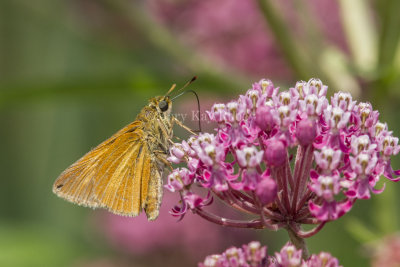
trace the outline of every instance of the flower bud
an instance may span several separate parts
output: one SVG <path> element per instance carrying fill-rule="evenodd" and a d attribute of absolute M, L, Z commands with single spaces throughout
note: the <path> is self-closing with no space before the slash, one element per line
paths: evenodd
<path fill-rule="evenodd" d="M 171 156 L 167 158 L 167 160 L 173 163 L 178 164 L 180 163 L 182 159 L 185 155 L 185 151 L 184 153 L 182 146 L 178 144 L 179 145 L 174 145 L 170 150 L 170 152 Z"/>
<path fill-rule="evenodd" d="M 277 185 L 275 181 L 271 178 L 264 178 L 257 186 L 256 191 L 255 189 L 256 194 L 263 205 L 266 205 L 274 201 L 277 195 Z"/>
<path fill-rule="evenodd" d="M 255 122 L 257 125 L 261 130 L 266 132 L 270 131 L 273 127 L 275 123 L 274 122 L 273 116 L 271 113 L 271 108 L 267 106 L 261 106 L 257 108 L 255 119 Z"/>
<path fill-rule="evenodd" d="M 314 139 L 315 139 L 317 134 L 316 131 L 316 127 L 315 122 L 311 121 L 307 119 L 303 119 L 297 123 L 296 130 L 296 137 L 300 144 L 304 146 L 313 143 Z"/>
<path fill-rule="evenodd" d="M 283 142 L 279 140 L 277 140 L 270 142 L 270 143 L 267 147 L 265 154 L 265 158 L 268 163 L 269 164 L 273 166 L 278 166 L 282 165 L 286 161 L 287 153 L 286 147 L 283 143 Z"/>

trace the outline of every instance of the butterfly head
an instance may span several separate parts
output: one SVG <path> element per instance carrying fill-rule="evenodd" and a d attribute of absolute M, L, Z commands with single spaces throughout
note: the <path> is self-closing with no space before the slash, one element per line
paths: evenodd
<path fill-rule="evenodd" d="M 172 102 L 169 96 L 158 96 L 160 97 L 156 97 L 150 100 L 152 106 L 156 108 L 156 109 L 160 114 L 169 115 L 171 112 L 172 106 Z"/>

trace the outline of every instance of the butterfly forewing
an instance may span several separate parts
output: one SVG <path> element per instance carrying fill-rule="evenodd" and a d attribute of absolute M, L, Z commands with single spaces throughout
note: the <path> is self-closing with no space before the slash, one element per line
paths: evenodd
<path fill-rule="evenodd" d="M 53 190 L 57 195 L 77 204 L 94 208 L 101 207 L 120 215 L 137 216 L 144 208 L 149 220 L 154 220 L 158 215 L 162 193 L 162 171 L 164 167 L 164 163 L 160 161 L 155 151 L 159 147 L 168 147 L 166 140 L 173 136 L 170 122 L 159 116 L 156 110 L 145 107 L 134 122 L 125 127 L 108 139 L 89 152 L 63 172 L 54 183 Z M 168 136 L 159 137 L 166 134 L 155 130 L 161 127 L 168 129 Z"/>

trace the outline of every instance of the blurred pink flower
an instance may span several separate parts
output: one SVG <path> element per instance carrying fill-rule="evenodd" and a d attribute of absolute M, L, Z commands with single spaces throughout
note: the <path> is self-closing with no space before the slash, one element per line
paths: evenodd
<path fill-rule="evenodd" d="M 151 0 L 149 6 L 151 11 L 181 39 L 195 48 L 200 54 L 205 55 L 224 66 L 229 66 L 253 75 L 263 75 L 267 73 L 269 77 L 284 78 L 292 73 L 286 64 L 272 35 L 261 14 L 256 1 L 222 0 L 217 2 L 212 0 L 192 1 Z M 321 0 L 314 0 L 307 3 L 312 17 L 310 24 L 322 31 L 327 41 L 335 43 L 345 49 L 343 34 L 341 27 L 337 4 L 335 1 Z M 305 30 L 300 28 L 300 21 L 308 20 L 308 17 L 302 18 L 303 14 L 297 13 L 297 7 L 289 0 L 278 2 L 278 12 L 289 22 L 290 26 L 295 32 L 296 38 L 300 37 Z"/>
<path fill-rule="evenodd" d="M 96 259 L 89 259 L 81 260 L 77 262 L 72 265 L 74 267 L 142 267 L 143 265 L 132 263 L 125 262 L 124 260 L 115 259 L 109 258 L 98 258 Z"/>
<path fill-rule="evenodd" d="M 158 249 L 162 249 L 174 247 L 179 247 L 190 254 L 196 254 L 196 249 L 205 250 L 219 248 L 219 238 L 218 228 L 193 216 L 187 216 L 187 222 L 177 222 L 176 218 L 170 216 L 168 209 L 174 202 L 174 197 L 169 192 L 165 192 L 161 209 L 160 214 L 157 220 L 153 222 L 149 222 L 143 214 L 135 218 L 131 218 L 112 215 L 107 213 L 105 216 L 103 225 L 106 231 L 106 236 L 115 247 L 129 253 L 136 254 L 143 254 L 150 253 Z"/>
<path fill-rule="evenodd" d="M 385 238 L 383 240 L 378 246 L 374 248 L 374 256 L 371 263 L 371 267 L 396 267 L 400 266 L 400 234 L 399 233 L 392 235 Z"/>
<path fill-rule="evenodd" d="M 198 260 L 207 255 L 228 245 L 236 240 L 240 240 L 239 242 L 247 241 L 255 237 L 253 234 L 246 232 L 246 236 L 236 232 L 234 237 L 227 233 L 233 229 L 223 228 L 200 219 L 192 214 L 188 214 L 182 222 L 169 214 L 169 210 L 172 205 L 176 203 L 176 197 L 165 189 L 165 191 L 159 217 L 155 221 L 149 222 L 144 214 L 135 218 L 131 218 L 118 216 L 108 213 L 101 213 L 102 218 L 97 220 L 96 223 L 100 222 L 101 232 L 105 233 L 106 238 L 115 249 L 134 255 L 147 255 L 160 251 L 179 250 L 181 255 L 185 255 L 194 260 Z"/>

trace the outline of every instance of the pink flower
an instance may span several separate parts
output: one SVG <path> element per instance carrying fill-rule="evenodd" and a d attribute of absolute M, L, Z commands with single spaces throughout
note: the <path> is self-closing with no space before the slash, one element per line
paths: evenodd
<path fill-rule="evenodd" d="M 377 244 L 377 246 L 372 248 L 373 253 L 372 258 L 371 267 L 379 267 L 383 266 L 388 267 L 396 267 L 400 265 L 400 253 L 399 255 L 400 247 L 400 236 L 398 232 L 396 234 L 386 237 Z"/>
<path fill-rule="evenodd" d="M 351 94 L 347 92 L 337 92 L 331 99 L 331 103 L 333 107 L 335 107 L 339 108 L 344 111 L 351 111 L 353 110 L 356 103 L 356 101 L 353 101 L 352 98 Z"/>
<path fill-rule="evenodd" d="M 192 183 L 193 174 L 190 173 L 188 169 L 184 168 L 180 168 L 182 169 L 175 169 L 172 173 L 168 175 L 168 180 L 167 178 L 168 183 L 164 186 L 170 191 L 173 192 L 182 190 L 184 187 Z"/>
<path fill-rule="evenodd" d="M 377 144 L 372 144 L 368 135 L 364 135 L 358 136 L 352 135 L 351 138 L 351 151 L 353 155 L 357 155 L 364 151 L 365 151 L 368 153 L 373 153 L 375 150 L 377 146 Z"/>
<path fill-rule="evenodd" d="M 340 267 L 338 259 L 334 258 L 330 253 L 324 252 L 322 252 L 317 255 L 313 255 L 309 258 L 306 266 L 311 267 Z"/>
<path fill-rule="evenodd" d="M 187 162 L 187 169 L 177 169 L 170 175 L 167 188 L 181 195 L 181 204 L 174 209 L 174 215 L 182 216 L 189 210 L 214 223 L 234 227 L 278 229 L 287 225 L 300 236 L 310 236 L 316 233 L 329 221 L 338 219 L 349 211 L 357 199 L 367 199 L 373 194 L 381 193 L 384 188 L 376 189 L 376 185 L 382 175 L 393 181 L 400 181 L 400 171 L 393 170 L 390 163 L 393 156 L 398 154 L 400 150 L 398 140 L 388 129 L 387 125 L 379 122 L 379 113 L 373 110 L 369 103 L 357 103 L 349 93 L 336 93 L 329 101 L 326 97 L 328 87 L 317 79 L 312 79 L 307 82 L 298 82 L 295 87 L 278 93 L 272 82 L 263 79 L 256 83 L 244 94 L 226 104 L 215 104 L 209 113 L 209 119 L 218 124 L 215 134 L 203 133 L 171 148 L 170 162 Z M 251 221 L 232 220 L 208 212 L 203 208 L 210 204 L 211 195 L 214 195 L 231 207 L 255 215 Z M 318 225 L 309 233 L 305 233 L 296 225 L 309 223 Z M 194 184 L 209 192 L 201 194 L 192 190 Z M 294 164 L 290 163 L 295 158 Z"/>
<path fill-rule="evenodd" d="M 260 242 L 255 241 L 251 241 L 248 245 L 244 245 L 242 246 L 246 260 L 250 263 L 250 266 L 255 266 L 261 263 L 266 259 L 267 255 L 267 250 L 266 246 L 261 246 Z"/>
<path fill-rule="evenodd" d="M 251 241 L 248 245 L 244 245 L 240 248 L 232 247 L 227 249 L 226 251 L 219 255 L 217 254 L 207 256 L 204 262 L 198 264 L 199 267 L 248 267 L 257 266 L 261 267 L 266 266 L 267 258 L 267 250 L 266 246 L 262 246 L 259 242 L 255 241 Z"/>
<path fill-rule="evenodd" d="M 321 175 L 312 183 L 310 187 L 313 192 L 318 196 L 329 202 L 335 201 L 334 200 L 334 196 L 340 193 L 340 188 L 339 177 L 337 174 L 333 174 L 335 175 L 325 176 Z"/>
<path fill-rule="evenodd" d="M 321 85 L 319 80 L 313 83 L 318 84 L 318 88 L 314 86 L 309 87 L 311 83 L 300 82 L 297 83 L 295 88 L 291 88 L 292 94 L 298 94 L 299 98 L 300 98 L 299 103 L 299 107 L 302 111 L 306 113 L 308 117 L 316 118 L 321 115 L 324 110 L 328 105 L 328 101 L 326 98 L 326 93 L 327 87 Z M 318 90 L 319 87 L 322 90 Z"/>
<path fill-rule="evenodd" d="M 273 256 L 267 256 L 267 247 L 262 245 L 257 241 L 253 241 L 239 248 L 231 247 L 221 254 L 214 254 L 206 257 L 204 261 L 198 264 L 199 267 L 340 267 L 338 260 L 328 253 L 322 252 L 317 255 L 313 254 L 306 260 L 302 260 L 302 251 L 297 249 L 291 243 L 287 243 L 281 250 L 281 251 Z"/>
<path fill-rule="evenodd" d="M 153 0 L 149 4 L 152 12 L 165 24 L 167 28 L 176 34 L 177 38 L 190 45 L 203 57 L 211 58 L 213 63 L 255 75 L 261 75 L 268 73 L 274 77 L 286 78 L 291 74 L 287 65 L 283 59 L 280 51 L 255 1 L 220 0 L 217 5 L 211 0 L 193 1 L 195 0 L 179 1 Z M 346 51 L 337 3 L 333 1 L 314 1 L 305 3 L 314 16 L 313 18 L 320 27 L 327 40 Z M 301 17 L 294 14 L 296 7 L 289 1 L 276 2 L 280 15 L 295 29 L 296 35 L 302 36 L 306 29 L 302 28 Z"/>
<path fill-rule="evenodd" d="M 337 149 L 335 150 L 331 148 L 327 147 L 323 147 L 321 151 L 315 151 L 314 154 L 316 163 L 320 169 L 325 170 L 329 173 L 330 173 L 338 167 L 340 162 L 341 162 L 341 151 Z"/>
<path fill-rule="evenodd" d="M 362 152 L 355 157 L 351 156 L 350 159 L 351 167 L 353 171 L 354 171 L 356 175 L 365 176 L 369 175 L 375 168 L 378 161 L 378 157 L 374 154 L 370 154 L 366 152 Z"/>
<path fill-rule="evenodd" d="M 242 168 L 254 168 L 260 164 L 262 160 L 264 151 L 258 151 L 256 147 L 252 146 L 253 147 L 243 147 L 243 149 L 238 149 L 236 152 L 238 163 L 241 167 Z"/>
<path fill-rule="evenodd" d="M 191 215 L 186 216 L 184 221 L 177 223 L 176 218 L 170 216 L 168 212 L 169 206 L 173 205 L 177 198 L 171 193 L 167 192 L 163 198 L 163 202 L 158 219 L 154 222 L 148 223 L 145 215 L 143 214 L 135 218 L 122 217 L 106 213 L 101 214 L 101 218 L 94 218 L 96 226 L 100 221 L 101 232 L 105 234 L 105 238 L 109 242 L 111 246 L 119 251 L 138 256 L 142 255 L 147 257 L 161 251 L 180 250 L 195 261 L 200 255 L 199 250 L 203 253 L 211 253 L 222 246 L 226 246 L 228 242 L 224 242 L 226 233 L 219 227 L 212 227 L 209 222 L 198 220 L 197 216 Z M 197 231 L 192 231 L 194 227 Z"/>
<path fill-rule="evenodd" d="M 388 132 L 387 135 L 383 137 L 379 138 L 379 142 L 378 147 L 379 145 L 379 150 L 382 152 L 385 157 L 389 157 L 393 155 L 397 155 L 398 154 L 400 150 L 400 146 L 398 143 L 398 138 L 396 137 L 391 136 L 390 132 L 389 134 Z"/>
<path fill-rule="evenodd" d="M 352 206 L 352 202 L 351 201 L 347 201 L 342 203 L 339 203 L 335 201 L 324 201 L 322 205 L 318 205 L 312 202 L 309 202 L 309 208 L 312 215 L 317 218 L 321 221 L 330 221 L 338 219 L 350 210 Z"/>
<path fill-rule="evenodd" d="M 178 145 L 173 146 L 170 150 L 170 152 L 171 156 L 167 159 L 171 162 L 176 163 L 174 164 L 179 164 L 185 155 L 185 151 L 184 150 L 183 145 L 178 144 Z"/>
<path fill-rule="evenodd" d="M 201 55 L 212 59 L 215 64 L 232 67 L 250 73 L 257 74 L 261 74 L 266 72 L 285 77 L 290 73 L 279 53 L 278 48 L 270 34 L 263 18 L 258 9 L 256 3 L 249 1 L 234 1 L 220 0 L 217 6 L 214 1 L 197 1 L 175 2 L 160 0 L 153 0 L 151 7 L 156 16 L 166 24 L 168 28 L 178 33 L 178 37 L 187 44 L 192 45 Z"/>
<path fill-rule="evenodd" d="M 296 248 L 295 246 L 289 243 L 287 243 L 281 250 L 279 253 L 275 253 L 275 265 L 272 266 L 293 267 L 300 267 L 302 262 L 302 251 L 297 249 Z"/>
<path fill-rule="evenodd" d="M 359 103 L 357 107 L 355 109 L 357 114 L 358 112 L 359 116 L 358 118 L 359 118 L 361 126 L 363 132 L 367 133 L 368 130 L 372 127 L 378 123 L 379 112 L 378 111 L 374 111 L 371 104 L 369 103 Z"/>
<path fill-rule="evenodd" d="M 338 131 L 346 127 L 349 121 L 351 114 L 350 112 L 345 110 L 340 107 L 328 106 L 324 113 L 324 117 L 325 121 L 327 121 L 328 125 L 331 129 L 334 134 L 339 132 Z"/>
<path fill-rule="evenodd" d="M 208 117 L 209 115 L 210 120 L 215 121 L 218 123 L 221 123 L 225 121 L 226 113 L 226 105 L 224 104 L 214 104 L 211 110 L 212 111 L 207 111 Z"/>

